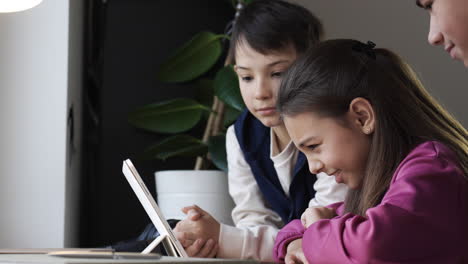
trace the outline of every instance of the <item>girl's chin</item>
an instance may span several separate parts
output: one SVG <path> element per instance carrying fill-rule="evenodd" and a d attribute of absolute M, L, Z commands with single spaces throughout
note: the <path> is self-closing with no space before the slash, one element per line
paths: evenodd
<path fill-rule="evenodd" d="M 352 184 L 345 184 L 347 185 L 349 189 L 357 190 L 362 188 L 362 184 L 358 183 L 360 184 L 354 184 L 350 183 Z"/>
<path fill-rule="evenodd" d="M 336 177 L 335 175 L 335 181 L 338 183 L 344 183 L 343 178 L 342 179 L 341 175 L 337 175 Z"/>

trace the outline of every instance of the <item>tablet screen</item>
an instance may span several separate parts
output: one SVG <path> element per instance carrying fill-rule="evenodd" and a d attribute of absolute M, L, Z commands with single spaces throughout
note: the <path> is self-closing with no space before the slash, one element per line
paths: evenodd
<path fill-rule="evenodd" d="M 134 192 L 137 196 L 140 202 L 161 236 L 167 236 L 167 242 L 163 241 L 165 247 L 168 254 L 173 256 L 188 257 L 188 256 L 183 247 L 180 243 L 176 238 L 171 228 L 165 219 L 156 202 L 141 178 L 135 167 L 129 159 L 128 159 L 123 162 L 122 170 L 125 176 L 132 188 Z"/>

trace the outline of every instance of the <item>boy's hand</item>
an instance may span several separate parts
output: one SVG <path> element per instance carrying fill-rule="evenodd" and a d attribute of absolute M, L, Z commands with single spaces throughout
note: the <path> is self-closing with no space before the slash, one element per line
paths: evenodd
<path fill-rule="evenodd" d="M 182 208 L 182 210 L 187 216 L 187 218 L 179 222 L 174 229 L 175 234 L 177 238 L 185 248 L 188 255 L 192 257 L 205 257 L 210 258 L 215 257 L 218 249 L 218 241 L 220 230 L 220 224 L 211 215 L 195 205 L 186 207 Z"/>
<path fill-rule="evenodd" d="M 304 227 L 307 228 L 312 224 L 320 220 L 325 219 L 330 219 L 336 216 L 336 213 L 334 209 L 326 207 L 308 207 L 304 212 L 301 217 L 301 221 Z"/>
<path fill-rule="evenodd" d="M 290 242 L 288 246 L 287 247 L 287 253 L 285 257 L 285 264 L 308 264 L 308 262 L 306 258 L 302 249 L 302 239 L 297 239 L 291 242 Z"/>

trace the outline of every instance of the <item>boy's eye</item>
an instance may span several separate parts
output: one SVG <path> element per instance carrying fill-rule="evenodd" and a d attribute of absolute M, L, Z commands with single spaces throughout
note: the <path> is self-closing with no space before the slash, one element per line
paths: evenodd
<path fill-rule="evenodd" d="M 242 76 L 240 77 L 242 81 L 247 82 L 251 81 L 253 78 L 250 76 Z"/>

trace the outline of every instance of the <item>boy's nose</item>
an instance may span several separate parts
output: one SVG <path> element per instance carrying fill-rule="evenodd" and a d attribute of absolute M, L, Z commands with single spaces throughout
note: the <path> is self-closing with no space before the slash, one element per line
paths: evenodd
<path fill-rule="evenodd" d="M 269 84 L 268 81 L 264 80 L 259 80 L 255 88 L 255 98 L 258 100 L 263 100 L 267 99 L 271 97 L 271 92 L 269 88 Z"/>

